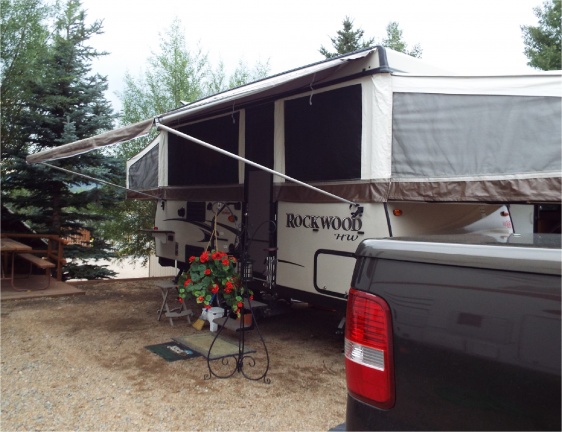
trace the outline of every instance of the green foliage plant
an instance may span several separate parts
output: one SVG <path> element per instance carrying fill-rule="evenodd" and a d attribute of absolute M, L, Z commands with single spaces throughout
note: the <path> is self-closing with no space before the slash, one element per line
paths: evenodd
<path fill-rule="evenodd" d="M 410 50 L 405 42 L 402 37 L 402 31 L 399 27 L 399 23 L 393 21 L 388 24 L 386 29 L 387 35 L 382 41 L 382 46 L 389 48 L 395 51 L 403 53 L 417 58 L 421 58 L 422 54 L 422 50 L 421 45 L 417 44 Z"/>
<path fill-rule="evenodd" d="M 527 64 L 531 67 L 541 70 L 558 70 L 562 69 L 562 25 L 561 0 L 548 0 L 543 3 L 543 8 L 537 7 L 533 9 L 536 17 L 539 19 L 539 26 L 521 26 L 525 48 L 524 53 L 529 60 Z"/>

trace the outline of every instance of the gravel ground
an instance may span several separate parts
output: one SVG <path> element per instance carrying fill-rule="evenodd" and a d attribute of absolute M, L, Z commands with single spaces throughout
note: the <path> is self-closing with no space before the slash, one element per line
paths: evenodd
<path fill-rule="evenodd" d="M 169 363 L 143 347 L 170 341 L 172 337 L 199 333 L 183 319 L 171 327 L 167 319 L 156 321 L 156 312 L 161 302 L 161 295 L 150 280 L 89 283 L 78 286 L 86 290 L 85 296 L 3 302 L 1 310 L 1 431 L 31 430 L 50 431 L 77 430 L 89 431 L 252 430 L 288 430 L 326 431 L 342 424 L 345 417 L 346 388 L 342 336 L 334 334 L 340 317 L 328 311 L 312 308 L 305 304 L 293 305 L 288 313 L 258 320 L 270 356 L 269 383 L 248 380 L 238 373 L 229 379 L 204 378 L 208 372 L 207 361 L 202 357 Z M 257 332 L 247 332 L 247 345 L 259 347 Z M 258 350 L 258 364 L 263 358 L 263 351 Z M 201 310 L 191 305 L 194 313 Z"/>

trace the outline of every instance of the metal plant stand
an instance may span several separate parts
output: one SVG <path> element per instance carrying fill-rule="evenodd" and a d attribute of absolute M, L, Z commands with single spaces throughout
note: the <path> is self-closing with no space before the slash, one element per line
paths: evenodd
<path fill-rule="evenodd" d="M 265 304 L 255 301 L 253 306 L 248 294 L 247 284 L 253 280 L 253 263 L 248 254 L 249 241 L 246 228 L 243 228 L 239 235 L 241 247 L 240 278 L 245 289 L 243 294 L 244 302 L 241 319 L 238 321 L 230 318 L 230 310 L 226 317 L 213 319 L 214 323 L 218 323 L 218 329 L 208 351 L 207 362 L 209 373 L 205 375 L 204 379 L 210 379 L 214 376 L 218 378 L 228 378 L 233 376 L 236 372 L 240 373 L 247 379 L 256 381 L 263 380 L 267 385 L 271 382 L 267 375 L 270 363 L 268 350 L 258 325 L 254 312 L 254 308 L 267 306 Z M 238 339 L 238 352 L 234 354 L 213 354 L 213 349 L 217 340 L 225 328 L 235 332 Z M 264 350 L 253 350 L 246 346 L 246 332 L 256 329 L 259 337 L 259 343 Z M 244 310 L 248 310 L 252 319 L 250 326 L 244 323 Z M 245 210 L 243 227 L 248 227 L 248 214 Z"/>
<path fill-rule="evenodd" d="M 267 375 L 270 363 L 267 347 L 255 318 L 251 301 L 248 297 L 245 301 L 252 317 L 252 323 L 245 326 L 243 318 L 238 321 L 228 316 L 219 320 L 219 328 L 209 348 L 207 358 L 207 362 L 209 373 L 205 375 L 204 379 L 210 379 L 214 376 L 223 379 L 231 377 L 237 372 L 242 374 L 246 379 L 257 381 L 262 380 L 268 384 L 271 382 Z M 212 355 L 214 345 L 217 339 L 226 327 L 236 332 L 238 339 L 238 353 L 221 357 Z M 252 350 L 248 350 L 245 344 L 246 340 L 246 332 L 252 330 L 256 330 L 259 337 L 259 342 L 263 348 L 264 358 L 258 358 L 259 352 Z"/>

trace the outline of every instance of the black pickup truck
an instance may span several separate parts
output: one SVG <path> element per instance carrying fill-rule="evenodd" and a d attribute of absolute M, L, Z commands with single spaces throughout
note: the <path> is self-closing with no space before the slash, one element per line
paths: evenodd
<path fill-rule="evenodd" d="M 498 237 L 473 235 L 364 240 L 359 247 L 347 307 L 345 338 L 345 354 L 348 394 L 346 420 L 346 430 L 561 430 L 561 235 L 516 235 Z"/>

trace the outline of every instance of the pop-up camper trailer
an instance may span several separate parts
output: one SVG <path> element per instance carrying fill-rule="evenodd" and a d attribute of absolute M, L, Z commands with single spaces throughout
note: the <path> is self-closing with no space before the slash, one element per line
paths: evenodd
<path fill-rule="evenodd" d="M 352 255 L 363 238 L 491 230 L 500 235 L 515 232 L 508 206 L 517 203 L 561 203 L 561 72 L 543 72 L 513 76 L 458 76 L 436 71 L 419 60 L 378 46 L 286 72 L 197 101 L 149 120 L 95 137 L 27 157 L 31 163 L 61 157 L 130 139 L 147 132 L 153 124 L 161 131 L 147 148 L 127 163 L 128 197 L 142 199 L 152 195 L 158 202 L 153 234 L 161 264 L 182 266 L 190 256 L 202 252 L 216 223 L 219 247 L 234 253 L 242 241 L 253 263 L 254 284 L 271 295 L 343 307 L 355 260 Z"/>

